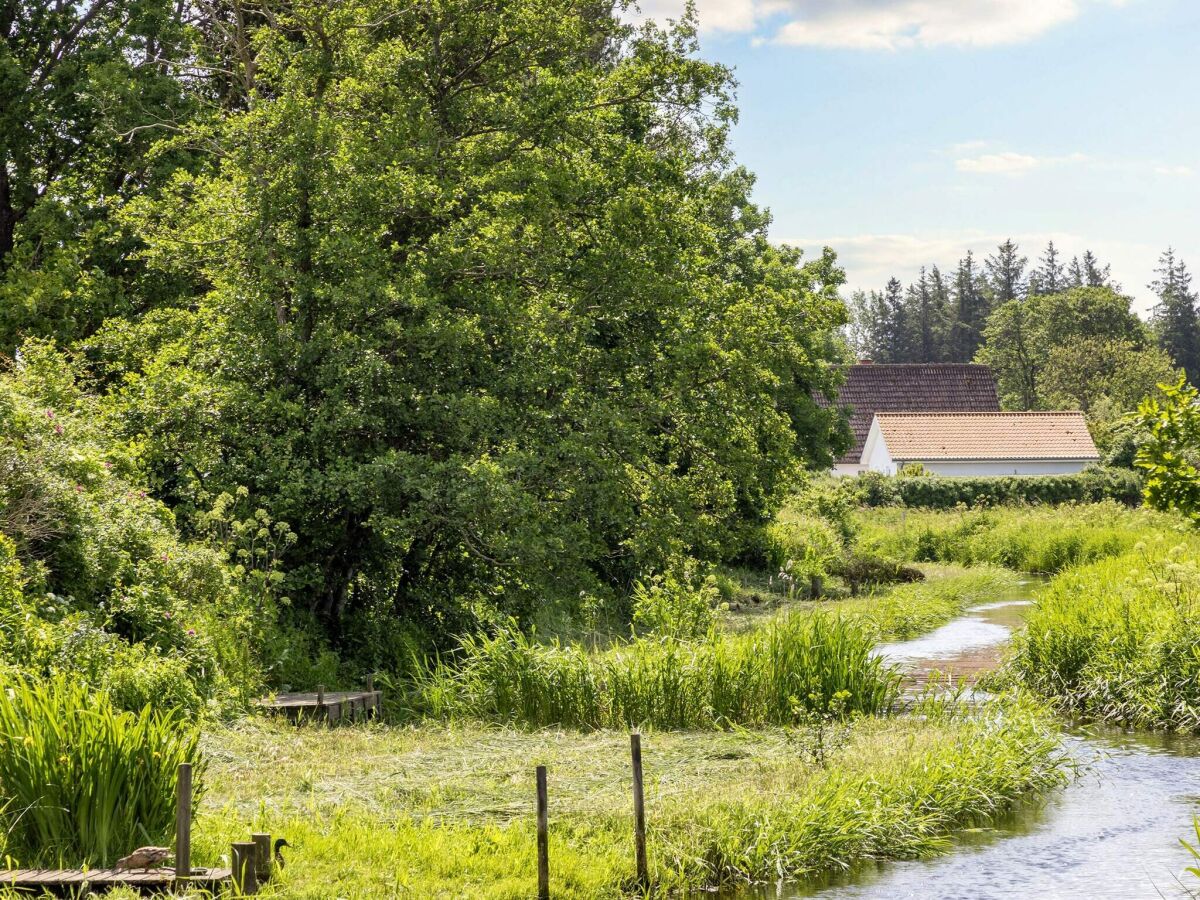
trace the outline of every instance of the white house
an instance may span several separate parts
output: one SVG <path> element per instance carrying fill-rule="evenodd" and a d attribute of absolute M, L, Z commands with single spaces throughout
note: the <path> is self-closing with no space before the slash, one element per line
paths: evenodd
<path fill-rule="evenodd" d="M 853 441 L 845 454 L 835 463 L 833 475 L 853 475 L 865 470 L 863 450 L 874 415 L 883 412 L 1000 412 L 1000 407 L 995 382 L 989 366 L 973 364 L 879 364 L 863 361 L 843 369 L 844 380 L 833 400 L 818 396 L 814 398 L 820 406 L 835 406 L 846 413 Z"/>
<path fill-rule="evenodd" d="M 875 413 L 860 457 L 863 469 L 893 475 L 907 463 L 919 463 L 932 474 L 957 476 L 1036 475 L 1071 474 L 1100 459 L 1081 412 Z"/>

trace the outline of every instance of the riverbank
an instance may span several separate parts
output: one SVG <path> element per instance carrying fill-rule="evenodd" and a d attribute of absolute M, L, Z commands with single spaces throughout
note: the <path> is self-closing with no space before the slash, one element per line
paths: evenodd
<path fill-rule="evenodd" d="M 214 854 L 250 826 L 285 836 L 296 848 L 293 862 L 267 896 L 325 898 L 332 883 L 345 895 L 367 898 L 398 896 L 528 898 L 534 887 L 533 766 L 549 766 L 552 874 L 556 897 L 612 897 L 625 895 L 633 869 L 628 738 L 625 732 L 522 731 L 476 727 L 373 727 L 331 730 L 249 722 L 206 736 L 210 788 L 197 823 L 197 854 Z M 1042 709 L 1011 698 L 971 712 L 935 702 L 913 717 L 869 717 L 823 728 L 649 733 L 643 738 L 652 878 L 660 892 L 846 869 L 869 859 L 914 857 L 943 849 L 954 829 L 979 823 L 1031 793 L 1042 793 L 1064 782 L 1068 770 L 1054 727 Z"/>

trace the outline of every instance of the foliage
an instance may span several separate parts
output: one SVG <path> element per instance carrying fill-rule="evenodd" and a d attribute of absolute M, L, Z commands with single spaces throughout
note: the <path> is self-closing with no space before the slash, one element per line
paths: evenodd
<path fill-rule="evenodd" d="M 4 833 L 4 852 L 22 865 L 110 865 L 137 846 L 169 843 L 174 833 L 177 767 L 182 762 L 192 762 L 195 789 L 201 789 L 203 768 L 198 751 L 199 731 L 173 712 L 155 712 L 148 706 L 138 713 L 119 712 L 106 697 L 62 676 L 45 682 L 10 680 L 0 695 L 0 820 Z"/>
<path fill-rule="evenodd" d="M 855 484 L 864 505 L 869 507 L 899 505 L 915 508 L 952 509 L 960 505 L 975 507 L 1023 504 L 1093 503 L 1108 499 L 1131 506 L 1141 503 L 1142 479 L 1127 469 L 1093 467 L 1076 474 L 1044 476 L 952 477 L 929 476 L 918 479 L 899 479 L 876 473 L 865 473 L 848 482 Z"/>
<path fill-rule="evenodd" d="M 634 726 L 669 728 L 712 728 L 791 723 L 804 712 L 825 711 L 842 691 L 845 713 L 886 711 L 896 696 L 900 676 L 871 653 L 873 642 L 855 623 L 835 616 L 797 614 L 776 620 L 761 629 L 734 636 L 713 631 L 701 641 L 643 637 L 594 654 L 579 645 L 543 644 L 509 626 L 491 637 L 468 635 L 456 660 L 440 660 L 421 677 L 414 698 L 415 710 L 437 718 L 462 718 L 531 727 L 560 726 L 583 729 Z"/>
<path fill-rule="evenodd" d="M 859 594 L 864 587 L 872 587 L 900 583 L 911 583 L 925 580 L 921 571 L 894 560 L 886 559 L 876 555 L 855 552 L 843 557 L 832 568 L 830 573 L 844 579 L 852 596 Z"/>
<path fill-rule="evenodd" d="M 989 317 L 984 333 L 984 344 L 977 356 L 977 361 L 988 364 L 995 375 L 1002 405 L 1010 409 L 1045 409 L 1050 399 L 1045 382 L 1052 352 L 1057 348 L 1070 347 L 1082 340 L 1098 342 L 1127 342 L 1132 349 L 1145 349 L 1148 339 L 1145 326 L 1130 309 L 1130 299 L 1109 288 L 1079 287 L 1059 294 L 1034 296 L 1025 301 L 1013 300 L 997 307 Z"/>
<path fill-rule="evenodd" d="M 1136 450 L 1135 463 L 1145 474 L 1145 501 L 1155 509 L 1176 511 L 1194 522 L 1200 522 L 1200 393 L 1182 378 L 1174 384 L 1162 385 L 1161 397 L 1148 397 L 1138 410 L 1141 423 L 1147 433 Z"/>
<path fill-rule="evenodd" d="M 211 701 L 221 707 L 239 703 L 262 682 L 258 647 L 275 614 L 271 598 L 216 551 L 201 543 L 180 540 L 171 511 L 149 496 L 140 479 L 137 457 L 105 430 L 95 402 L 73 379 L 68 359 L 39 343 L 26 343 L 19 366 L 0 378 L 0 559 L 4 574 L 0 600 L 0 661 L 36 677 L 67 673 L 106 690 L 118 705 L 135 711 L 149 702 L 196 711 Z"/>
<path fill-rule="evenodd" d="M 670 570 L 666 573 L 653 576 L 636 584 L 633 593 L 633 624 L 636 629 L 676 638 L 695 638 L 707 634 L 716 621 L 718 596 L 716 577 L 698 578 L 693 569 L 686 569 L 681 572 Z"/>
<path fill-rule="evenodd" d="M 826 468 L 844 445 L 844 423 L 812 398 L 834 388 L 841 275 L 830 253 L 802 265 L 798 251 L 770 244 L 767 215 L 749 202 L 752 178 L 733 164 L 726 137 L 733 118 L 730 72 L 696 58 L 694 24 L 634 27 L 590 4 L 516 2 L 485 6 L 457 0 L 428 9 L 388 0 L 333 4 L 306 1 L 279 9 L 226 58 L 235 71 L 252 64 L 252 85 L 238 108 L 193 124 L 159 149 L 213 147 L 210 169 L 176 173 L 168 188 L 125 206 L 121 219 L 147 243 L 142 257 L 157 275 L 203 286 L 185 299 L 193 313 L 114 323 L 86 345 L 87 360 L 112 388 L 107 407 L 118 430 L 144 447 L 151 478 L 190 528 L 216 497 L 244 485 L 273 521 L 287 521 L 298 539 L 282 553 L 286 593 L 342 643 L 378 643 L 398 618 L 438 637 L 511 615 L 530 622 L 539 606 L 627 590 L 638 578 L 686 555 L 710 562 L 745 550 L 807 465 Z"/>
<path fill-rule="evenodd" d="M 195 155 L 184 147 L 153 158 L 150 151 L 162 128 L 189 116 L 197 106 L 174 66 L 192 51 L 186 21 L 193 5 L 160 0 L 82 0 L 65 4 L 14 0 L 0 7 L 0 206 L 0 352 L 9 356 L 25 337 L 34 335 L 68 341 L 90 334 L 109 316 L 134 316 L 170 297 L 137 256 L 138 240 L 113 215 L 123 201 L 161 186 L 174 167 L 191 165 Z"/>

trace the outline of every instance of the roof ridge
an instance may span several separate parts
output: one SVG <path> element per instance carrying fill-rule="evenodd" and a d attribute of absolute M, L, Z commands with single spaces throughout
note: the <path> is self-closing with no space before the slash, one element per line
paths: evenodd
<path fill-rule="evenodd" d="M 1004 411 L 929 411 L 878 410 L 873 414 L 877 416 L 910 417 L 918 416 L 925 417 L 985 417 L 1008 416 L 1060 416 L 1064 415 L 1083 416 L 1082 410 L 1036 410 L 1022 411 L 1016 410 Z"/>

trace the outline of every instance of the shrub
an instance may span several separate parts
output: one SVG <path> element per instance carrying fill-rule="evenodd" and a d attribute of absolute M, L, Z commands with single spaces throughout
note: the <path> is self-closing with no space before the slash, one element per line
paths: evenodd
<path fill-rule="evenodd" d="M 1142 483 L 1137 473 L 1128 469 L 1094 467 L 1076 474 L 1040 476 L 962 477 L 933 476 L 892 478 L 876 473 L 865 473 L 849 483 L 856 483 L 861 504 L 868 506 L 901 505 L 913 508 L 951 509 L 961 504 L 969 506 L 993 506 L 1011 504 L 1038 504 L 1093 503 L 1108 499 L 1130 506 L 1141 504 Z"/>
<path fill-rule="evenodd" d="M 47 682 L 16 680 L 0 693 L 0 818 L 6 837 L 5 853 L 23 865 L 107 865 L 139 845 L 169 843 L 174 830 L 177 766 L 184 761 L 193 763 L 195 784 L 200 784 L 199 729 L 185 723 L 175 712 L 155 713 L 148 706 L 139 713 L 119 712 L 105 694 L 96 694 L 78 682 L 57 678 Z"/>
<path fill-rule="evenodd" d="M 681 573 L 671 572 L 653 576 L 636 584 L 633 593 L 633 624 L 637 629 L 665 636 L 692 638 L 704 635 L 715 624 L 718 593 L 716 580 L 712 577 L 699 580 L 691 569 Z"/>
<path fill-rule="evenodd" d="M 896 561 L 871 554 L 854 553 L 837 562 L 832 568 L 831 573 L 840 577 L 846 582 L 852 595 L 856 595 L 865 587 L 901 583 L 911 583 L 924 580 L 924 575 L 920 570 Z"/>

